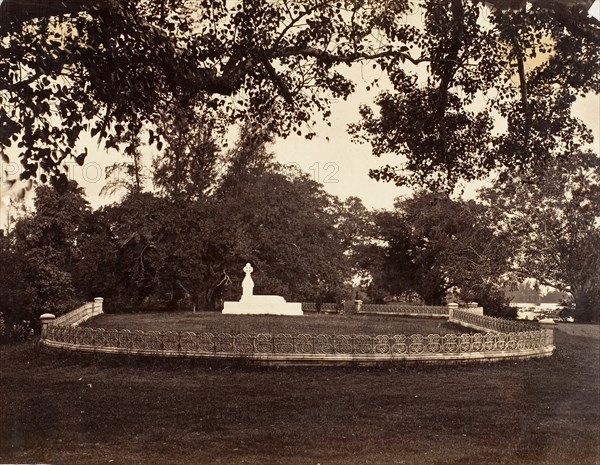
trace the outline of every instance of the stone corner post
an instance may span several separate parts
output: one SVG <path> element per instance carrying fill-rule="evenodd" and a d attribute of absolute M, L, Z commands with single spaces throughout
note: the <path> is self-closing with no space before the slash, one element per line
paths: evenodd
<path fill-rule="evenodd" d="M 459 306 L 458 303 L 452 302 L 450 303 L 447 304 L 447 305 L 449 312 L 449 320 L 450 322 L 453 318 L 454 309 L 455 310 L 457 310 Z"/>
<path fill-rule="evenodd" d="M 97 297 L 95 298 L 94 299 L 93 306 L 92 315 L 95 315 L 103 313 L 103 300 L 105 300 L 101 297 Z"/>
<path fill-rule="evenodd" d="M 46 338 L 48 326 L 54 322 L 55 318 L 56 318 L 54 314 L 49 313 L 45 313 L 40 316 L 41 330 L 41 338 L 42 340 Z"/>
<path fill-rule="evenodd" d="M 553 319 L 548 318 L 544 318 L 539 321 L 540 328 L 544 330 L 546 334 L 546 342 L 548 346 L 554 346 L 554 329 L 556 328 L 556 324 Z"/>
<path fill-rule="evenodd" d="M 363 301 L 358 299 L 354 301 L 354 312 L 356 313 L 360 313 L 362 307 Z"/>
<path fill-rule="evenodd" d="M 480 307 L 478 302 L 469 302 L 468 301 L 467 306 L 470 312 L 474 314 L 483 316 L 483 307 Z"/>

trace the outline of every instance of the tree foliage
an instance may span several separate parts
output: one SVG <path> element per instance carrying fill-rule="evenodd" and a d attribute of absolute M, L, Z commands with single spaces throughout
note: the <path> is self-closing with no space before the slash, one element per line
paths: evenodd
<path fill-rule="evenodd" d="M 420 62 L 427 62 L 427 71 L 413 72 L 403 61 L 384 56 L 378 61 L 389 77 L 394 89 L 380 93 L 376 100 L 377 111 L 367 105 L 361 108 L 362 121 L 351 129 L 357 139 L 372 143 L 375 156 L 393 152 L 401 157 L 400 165 L 383 167 L 370 172 L 373 177 L 401 184 L 423 184 L 436 188 L 453 187 L 457 181 L 481 178 L 493 171 L 509 173 L 518 167 L 535 172 L 546 162 L 572 152 L 592 140 L 589 130 L 572 115 L 572 105 L 577 96 L 600 91 L 599 68 L 600 50 L 597 34 L 583 27 L 593 19 L 579 24 L 551 11 L 552 5 L 533 2 L 515 10 L 486 12 L 478 2 L 454 0 L 445 2 L 425 2 L 423 27 L 418 30 L 397 19 L 388 25 L 395 37 L 411 48 L 421 50 Z"/>
<path fill-rule="evenodd" d="M 18 272 L 21 276 L 25 285 L 24 302 L 7 312 L 12 320 L 31 320 L 32 324 L 37 325 L 39 316 L 43 313 L 50 312 L 56 314 L 60 314 L 72 309 L 77 301 L 77 295 L 73 280 L 77 262 L 80 256 L 78 238 L 80 226 L 89 213 L 89 206 L 83 195 L 83 191 L 72 180 L 61 193 L 49 186 L 41 186 L 36 189 L 35 213 L 18 221 L 14 231 L 14 254 L 20 264 Z"/>
<path fill-rule="evenodd" d="M 391 165 L 372 172 L 375 177 L 402 183 L 410 180 L 432 185 L 452 185 L 458 178 L 475 179 L 497 168 L 530 167 L 561 152 L 571 152 L 589 139 L 589 133 L 570 113 L 575 96 L 598 89 L 600 26 L 585 13 L 586 1 L 564 3 L 557 1 L 510 2 L 491 0 L 492 10 L 473 0 L 424 1 L 284 1 L 246 0 L 235 2 L 168 0 L 161 1 L 103 0 L 28 3 L 21 0 L 4 0 L 0 6 L 1 63 L 0 68 L 0 151 L 15 150 L 23 165 L 25 177 L 50 174 L 53 180 L 64 180 L 61 165 L 71 159 L 83 164 L 87 152 L 76 145 L 82 134 L 88 131 L 102 139 L 106 147 L 118 147 L 122 140 L 160 145 L 166 136 L 160 122 L 166 114 L 172 121 L 183 109 L 203 114 L 209 109 L 217 120 L 227 124 L 262 117 L 276 136 L 303 132 L 310 138 L 312 120 L 318 115 L 329 118 L 331 98 L 346 98 L 356 85 L 345 76 L 344 66 L 368 60 L 384 71 L 394 88 L 378 97 L 379 115 L 364 107 L 362 122 L 355 127 L 356 136 L 372 143 L 376 154 L 394 152 L 405 158 L 408 177 Z M 425 21 L 423 27 L 413 25 L 405 19 L 421 9 Z M 491 117 L 498 113 L 505 121 L 506 129 L 492 126 Z M 536 66 L 529 66 L 539 57 L 549 57 Z M 476 108 L 481 99 L 487 100 L 483 111 Z"/>
<path fill-rule="evenodd" d="M 484 191 L 483 195 L 505 231 L 513 236 L 513 246 L 517 252 L 513 263 L 514 271 L 521 277 L 532 277 L 540 282 L 572 295 L 576 306 L 576 316 L 581 320 L 598 319 L 600 310 L 600 159 L 596 154 L 586 152 L 573 155 L 548 168 L 542 177 L 535 178 L 517 177 L 499 182 L 494 187 Z"/>
<path fill-rule="evenodd" d="M 192 112 L 186 112 L 175 116 L 172 120 L 165 117 L 160 126 L 167 147 L 153 160 L 153 175 L 154 185 L 163 193 L 174 201 L 182 200 L 187 201 L 204 199 L 216 187 L 217 175 L 222 163 L 221 149 L 218 142 L 219 124 L 212 117 L 210 112 L 200 115 L 196 115 Z"/>
<path fill-rule="evenodd" d="M 379 212 L 376 217 L 379 233 L 374 248 L 380 256 L 372 260 L 374 267 L 370 293 L 380 298 L 385 296 L 398 298 L 404 294 L 418 294 L 425 303 L 432 305 L 443 304 L 449 292 L 465 302 L 474 301 L 482 302 L 489 314 L 501 314 L 507 310 L 501 286 L 503 275 L 506 271 L 509 252 L 506 247 L 507 239 L 505 235 L 496 231 L 482 207 L 473 201 L 458 201 L 449 199 L 446 195 L 421 192 L 412 198 L 400 200 L 396 203 L 394 211 Z"/>
<path fill-rule="evenodd" d="M 210 310 L 220 309 L 225 298 L 239 300 L 243 265 L 249 261 L 254 265 L 255 292 L 265 294 L 277 294 L 293 300 L 329 300 L 339 298 L 344 282 L 349 279 L 349 272 L 335 225 L 335 217 L 331 208 L 333 201 L 316 183 L 305 177 L 292 179 L 277 171 L 251 175 L 234 195 L 222 198 L 214 196 L 204 201 L 174 201 L 150 193 L 134 194 L 98 213 L 98 222 L 103 225 L 99 234 L 90 235 L 83 248 L 96 251 L 89 258 L 94 264 L 84 266 L 94 271 L 96 292 L 112 298 L 106 298 L 109 311 L 128 310 L 143 308 L 191 308 Z"/>
<path fill-rule="evenodd" d="M 22 254 L 16 251 L 12 245 L 9 237 L 3 234 L 0 237 L 0 269 L 4 270 L 0 275 L 0 325 L 5 324 L 4 331 L 0 331 L 0 340 L 9 338 L 14 327 L 26 321 L 33 321 L 37 315 L 32 314 L 32 310 L 31 301 L 32 297 L 28 291 L 28 284 L 26 280 L 25 267 L 25 260 Z"/>

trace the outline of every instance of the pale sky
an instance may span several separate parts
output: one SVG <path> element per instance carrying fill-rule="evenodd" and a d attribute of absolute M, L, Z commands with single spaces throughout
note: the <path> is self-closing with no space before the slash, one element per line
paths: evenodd
<path fill-rule="evenodd" d="M 374 93 L 358 92 L 348 100 L 334 105 L 331 129 L 325 125 L 319 126 L 318 135 L 310 142 L 296 135 L 278 141 L 275 147 L 275 152 L 279 160 L 285 163 L 293 162 L 298 164 L 303 170 L 311 174 L 316 173 L 318 167 L 321 181 L 329 192 L 343 198 L 350 196 L 359 196 L 367 207 L 378 208 L 392 208 L 395 197 L 409 193 L 408 189 L 398 187 L 390 183 L 378 182 L 368 177 L 368 170 L 388 163 L 393 164 L 401 160 L 396 156 L 378 158 L 372 155 L 370 145 L 353 143 L 346 130 L 349 123 L 359 121 L 358 108 L 361 103 L 368 103 Z M 575 102 L 574 112 L 577 117 L 583 120 L 592 131 L 594 136 L 594 144 L 588 148 L 600 152 L 600 96 L 593 95 Z M 482 183 L 472 183 L 465 186 L 465 197 L 473 196 Z M 325 177 L 333 172 L 331 165 L 325 168 L 326 163 L 335 163 L 339 169 L 334 176 Z M 335 180 L 339 182 L 326 182 Z"/>

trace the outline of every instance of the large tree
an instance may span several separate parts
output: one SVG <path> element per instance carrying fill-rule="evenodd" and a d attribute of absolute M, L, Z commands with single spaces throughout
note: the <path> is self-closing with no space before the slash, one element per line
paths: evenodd
<path fill-rule="evenodd" d="M 165 195 L 175 201 L 204 200 L 216 186 L 219 172 L 223 165 L 221 150 L 218 143 L 220 132 L 220 126 L 209 111 L 198 115 L 193 112 L 189 111 L 176 115 L 173 119 L 165 117 L 161 122 L 160 127 L 167 145 L 165 149 L 153 159 L 153 177 L 154 185 Z"/>
<path fill-rule="evenodd" d="M 276 294 L 298 301 L 336 301 L 342 298 L 343 287 L 351 276 L 336 223 L 335 199 L 326 194 L 318 184 L 304 176 L 294 177 L 275 171 L 251 175 L 239 188 L 236 195 L 198 200 L 174 202 L 150 193 L 131 194 L 122 201 L 98 212 L 96 225 L 87 230 L 80 247 L 85 253 L 81 263 L 82 286 L 107 297 L 107 307 L 110 312 L 147 308 L 176 308 L 182 304 L 202 310 L 218 310 L 225 298 L 239 300 L 243 266 L 247 262 L 253 263 L 256 293 Z"/>
<path fill-rule="evenodd" d="M 540 283 L 570 294 L 574 300 L 577 318 L 582 321 L 596 320 L 600 319 L 600 158 L 592 153 L 577 153 L 548 168 L 541 176 L 534 178 L 516 176 L 498 181 L 494 187 L 484 190 L 482 194 L 504 230 L 513 236 L 513 246 L 516 252 L 512 270 L 522 278 L 535 278 Z"/>
<path fill-rule="evenodd" d="M 373 280 L 370 291 L 376 297 L 398 297 L 408 294 L 418 294 L 426 304 L 437 305 L 445 303 L 446 295 L 451 292 L 464 301 L 480 301 L 491 315 L 501 313 L 505 310 L 502 288 L 502 279 L 507 267 L 510 250 L 506 247 L 509 242 L 506 234 L 496 229 L 484 207 L 472 201 L 453 200 L 442 194 L 422 192 L 411 198 L 400 200 L 396 203 L 394 211 L 381 211 L 375 216 L 379 231 L 374 249 L 379 249 L 380 259 L 371 259 Z"/>
<path fill-rule="evenodd" d="M 411 48 L 419 49 L 424 64 L 415 71 L 400 60 L 385 56 L 378 61 L 392 82 L 392 89 L 380 93 L 375 102 L 377 107 L 362 106 L 362 121 L 351 128 L 357 140 L 372 143 L 374 155 L 393 154 L 399 155 L 399 163 L 371 171 L 372 177 L 401 184 L 423 184 L 436 188 L 453 187 L 457 181 L 481 178 L 493 171 L 510 172 L 517 168 L 526 168 L 533 172 L 540 170 L 546 162 L 572 152 L 592 141 L 591 133 L 572 113 L 572 105 L 578 96 L 600 91 L 600 48 L 598 21 L 574 15 L 569 19 L 555 10 L 559 2 L 510 2 L 520 7 L 514 9 L 485 11 L 477 1 L 424 1 L 423 26 L 418 31 L 394 17 L 387 25 L 388 32 Z"/>
<path fill-rule="evenodd" d="M 46 312 L 58 314 L 71 310 L 77 301 L 78 296 L 74 284 L 74 275 L 80 255 L 79 240 L 80 229 L 89 213 L 89 205 L 85 199 L 82 190 L 74 181 L 70 181 L 60 193 L 50 186 L 39 186 L 35 192 L 35 212 L 28 217 L 20 219 L 14 230 L 14 255 L 20 259 L 22 267 L 19 271 L 27 285 L 26 292 L 30 303 L 26 316 L 31 319 L 33 324 L 37 324 L 38 316 Z"/>
<path fill-rule="evenodd" d="M 308 301 L 339 301 L 342 297 L 344 283 L 350 279 L 349 263 L 344 254 L 343 234 L 337 226 L 340 220 L 336 199 L 325 192 L 322 186 L 303 174 L 286 174 L 278 170 L 247 176 L 239 187 L 235 196 L 228 196 L 217 202 L 217 207 L 224 220 L 222 234 L 231 238 L 232 246 L 231 251 L 238 261 L 233 273 L 241 279 L 241 271 L 244 261 L 250 261 L 256 270 L 254 276 L 257 293 L 279 294 L 289 299 Z"/>
<path fill-rule="evenodd" d="M 120 201 L 95 213 L 96 219 L 82 243 L 82 249 L 88 252 L 81 264 L 82 270 L 89 270 L 88 275 L 82 274 L 84 287 L 107 297 L 106 304 L 108 311 L 128 311 L 145 308 L 150 309 L 178 308 L 182 305 L 192 308 L 212 308 L 212 297 L 223 276 L 228 257 L 228 244 L 221 230 L 220 217 L 216 209 L 198 201 L 173 200 L 147 192 L 143 193 L 133 192 Z"/>
<path fill-rule="evenodd" d="M 274 133 L 282 135 L 300 131 L 317 113 L 328 118 L 331 98 L 347 97 L 355 85 L 343 75 L 343 66 L 370 58 L 387 73 L 395 89 L 377 99 L 382 111 L 380 118 L 366 111 L 359 132 L 375 145 L 375 153 L 392 152 L 406 156 L 415 181 L 452 184 L 458 178 L 484 176 L 490 169 L 534 164 L 534 157 L 552 157 L 558 149 L 587 140 L 587 132 L 569 114 L 574 96 L 598 89 L 598 47 L 600 36 L 598 22 L 586 14 L 589 1 L 568 2 L 536 0 L 530 3 L 494 0 L 488 3 L 500 7 L 492 12 L 474 0 L 422 1 L 286 1 L 246 0 L 235 2 L 169 0 L 159 1 L 107 0 L 77 0 L 66 2 L 4 0 L 0 5 L 0 99 L 0 150 L 14 149 L 23 163 L 25 177 L 47 171 L 60 179 L 62 162 L 73 158 L 82 164 L 86 155 L 77 148 L 77 141 L 85 130 L 101 136 L 109 148 L 124 140 L 135 141 L 149 130 L 158 131 L 148 141 L 160 143 L 159 121 L 163 114 L 175 115 L 183 108 L 215 110 L 220 120 L 233 121 L 269 116 Z M 491 131 L 490 111 L 500 113 L 507 121 L 506 130 Z M 403 182 L 405 178 L 391 167 L 373 173 L 377 177 Z M 423 10 L 424 26 L 419 28 L 406 22 L 407 15 Z M 529 72 L 526 66 L 535 56 L 549 52 L 550 58 Z M 489 100 L 484 111 L 473 109 L 471 104 L 484 96 Z M 425 72 L 426 83 L 418 82 Z"/>

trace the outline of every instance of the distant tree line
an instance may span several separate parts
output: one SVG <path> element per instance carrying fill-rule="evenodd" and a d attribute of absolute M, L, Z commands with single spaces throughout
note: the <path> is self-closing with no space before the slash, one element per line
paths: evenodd
<path fill-rule="evenodd" d="M 169 146 L 154 160 L 152 172 L 153 190 L 146 190 L 145 169 L 135 151 L 120 167 L 125 175 L 107 184 L 108 188 L 126 190 L 120 202 L 92 211 L 81 188 L 72 180 L 60 190 L 46 185 L 37 186 L 34 212 L 19 220 L 10 234 L 0 237 L 0 265 L 5 272 L 0 279 L 0 310 L 8 328 L 27 322 L 34 327 L 41 313 L 61 314 L 94 297 L 104 296 L 106 312 L 185 310 L 219 311 L 225 299 L 239 300 L 243 264 L 252 262 L 257 294 L 277 294 L 294 301 L 335 302 L 355 298 L 358 289 L 369 302 L 408 301 L 440 306 L 450 301 L 478 301 L 490 315 L 515 317 L 505 286 L 528 276 L 570 295 L 580 321 L 598 320 L 599 296 L 598 198 L 598 157 L 590 153 L 577 155 L 579 162 L 572 175 L 549 176 L 545 185 L 502 181 L 482 192 L 481 201 L 453 199 L 445 193 L 418 190 L 412 197 L 397 199 L 393 211 L 368 210 L 357 197 L 342 201 L 324 191 L 322 186 L 303 173 L 277 164 L 267 149 L 271 140 L 268 129 L 242 127 L 237 144 L 231 150 L 222 150 L 203 124 L 178 121 L 172 128 Z M 555 173 L 568 172 L 568 164 Z M 520 286 L 515 292 L 530 291 Z"/>
<path fill-rule="evenodd" d="M 544 303 L 567 304 L 569 297 L 567 293 L 553 289 L 542 293 L 539 283 L 535 282 L 525 281 L 511 284 L 507 286 L 506 291 L 507 296 L 514 302 L 529 303 L 539 304 Z"/>

